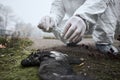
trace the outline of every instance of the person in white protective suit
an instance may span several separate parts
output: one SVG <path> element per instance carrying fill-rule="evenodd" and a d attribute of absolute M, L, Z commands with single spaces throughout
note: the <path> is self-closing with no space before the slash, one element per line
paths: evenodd
<path fill-rule="evenodd" d="M 52 2 L 52 7 L 50 13 L 50 15 L 42 17 L 38 26 L 41 29 L 46 32 L 53 32 L 55 36 L 63 42 L 68 45 L 70 44 L 74 45 L 81 41 L 84 34 L 86 32 L 89 30 L 89 27 L 94 27 L 93 35 L 92 35 L 94 40 L 96 44 L 97 49 L 103 53 L 111 53 L 114 55 L 120 54 L 118 53 L 118 49 L 113 46 L 112 43 L 113 43 L 116 26 L 120 19 L 120 12 L 119 14 L 120 8 L 120 0 L 54 0 L 53 4 Z M 67 15 L 67 20 L 63 20 L 66 14 Z M 89 25 L 92 24 L 92 26 Z"/>

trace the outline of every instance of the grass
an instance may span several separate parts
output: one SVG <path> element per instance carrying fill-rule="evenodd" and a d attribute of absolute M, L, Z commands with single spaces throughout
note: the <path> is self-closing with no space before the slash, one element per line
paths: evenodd
<path fill-rule="evenodd" d="M 0 66 L 1 64 L 0 69 L 0 80 L 38 80 L 37 73 L 37 68 L 22 68 L 20 64 L 22 59 L 24 59 L 26 56 L 27 58 L 27 56 L 29 52 L 27 51 L 21 51 L 23 52 L 19 51 L 15 54 L 8 54 L 10 55 L 7 54 L 2 57 L 0 57 Z"/>
<path fill-rule="evenodd" d="M 44 36 L 43 39 L 57 39 L 55 37 L 49 36 Z"/>
<path fill-rule="evenodd" d="M 68 54 L 68 55 L 77 56 L 77 57 L 85 59 L 84 64 L 81 66 L 78 65 L 74 66 L 73 65 L 74 70 L 79 74 L 80 74 L 84 75 L 89 76 L 96 79 L 97 80 L 120 80 L 120 57 L 118 58 L 111 56 L 104 55 L 100 53 L 94 48 L 90 46 L 80 45 L 81 46 L 73 47 L 68 47 L 64 46 L 56 47 L 48 49 L 43 50 L 45 51 L 49 51 L 54 50 L 62 52 Z M 15 48 L 4 49 L 0 49 L 0 80 L 39 80 L 38 73 L 38 67 L 33 67 L 25 68 L 21 67 L 20 63 L 22 62 L 20 61 L 26 57 L 31 53 L 31 50 L 28 49 L 24 47 L 22 48 Z"/>
<path fill-rule="evenodd" d="M 31 50 L 28 49 L 29 46 L 33 44 L 32 43 L 29 39 L 14 39 L 10 40 L 8 47 L 4 49 L 0 49 L 0 80 L 38 80 L 37 71 L 39 70 L 37 70 L 38 68 L 37 67 L 33 68 L 34 67 L 30 68 L 23 68 L 20 63 L 21 63 L 21 60 L 25 58 L 25 56 L 26 58 L 29 53 L 30 55 Z"/>

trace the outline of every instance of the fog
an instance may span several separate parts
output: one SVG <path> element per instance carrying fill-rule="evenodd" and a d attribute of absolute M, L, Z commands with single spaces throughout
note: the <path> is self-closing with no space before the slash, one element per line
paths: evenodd
<path fill-rule="evenodd" d="M 49 14 L 51 3 L 53 0 L 0 0 L 0 4 L 1 3 L 7 6 L 10 6 L 13 10 L 15 14 L 16 15 L 21 19 L 26 22 L 28 23 L 29 22 L 33 24 L 33 25 L 37 25 L 41 17 L 47 14 Z"/>
<path fill-rule="evenodd" d="M 34 27 L 35 29 L 34 34 L 40 33 L 38 32 L 41 30 L 38 30 L 37 26 L 39 22 L 41 17 L 45 15 L 49 14 L 50 9 L 51 5 L 51 4 L 53 0 L 0 0 L 0 4 L 1 3 L 6 6 L 9 6 L 13 11 L 15 16 L 17 16 L 17 18 L 26 23 L 31 23 Z M 13 30 L 14 27 L 12 26 L 6 28 L 11 29 Z M 44 34 L 45 36 L 45 33 L 43 34 L 43 31 L 42 34 L 43 36 Z M 47 36 L 48 35 L 50 34 L 46 34 Z M 36 36 L 38 35 L 33 35 Z"/>

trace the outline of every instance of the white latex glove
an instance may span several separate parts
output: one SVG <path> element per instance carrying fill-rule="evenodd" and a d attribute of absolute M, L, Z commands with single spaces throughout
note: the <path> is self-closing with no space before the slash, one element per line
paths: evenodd
<path fill-rule="evenodd" d="M 54 26 L 55 26 L 55 22 L 52 17 L 48 16 L 43 16 L 45 17 L 42 17 L 38 26 L 38 27 L 44 31 L 45 32 L 51 32 Z"/>
<path fill-rule="evenodd" d="M 72 42 L 76 43 L 80 42 L 86 30 L 86 25 L 84 21 L 82 21 L 84 20 L 77 16 L 73 16 L 66 22 L 64 31 L 62 37 L 65 39 L 69 41 L 70 44 Z"/>

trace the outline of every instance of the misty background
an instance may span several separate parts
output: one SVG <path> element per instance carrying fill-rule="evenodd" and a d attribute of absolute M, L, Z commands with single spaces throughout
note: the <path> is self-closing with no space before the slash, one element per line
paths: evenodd
<path fill-rule="evenodd" d="M 0 0 L 0 35 L 4 35 L 11 36 L 9 35 L 17 36 L 25 38 L 25 37 L 36 38 L 43 38 L 45 36 L 51 37 L 55 36 L 51 33 L 45 33 L 39 29 L 38 28 L 37 26 L 42 16 L 48 15 L 50 11 L 51 5 L 51 3 L 55 0 Z M 90 28 L 88 33 L 87 31 L 87 34 L 91 34 L 93 29 L 92 27 L 91 30 Z M 120 31 L 120 27 L 117 27 L 116 32 L 117 33 L 119 33 Z"/>
<path fill-rule="evenodd" d="M 42 32 L 41 30 L 37 28 L 37 26 L 39 22 L 41 17 L 49 14 L 50 9 L 51 5 L 51 3 L 54 1 L 52 0 L 0 0 L 0 34 L 2 35 L 6 34 L 4 35 L 10 35 L 19 36 L 24 38 L 25 37 L 31 37 L 35 38 L 33 37 L 42 38 L 44 36 L 53 36 L 53 34 L 50 34 Z"/>

